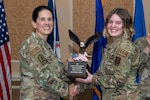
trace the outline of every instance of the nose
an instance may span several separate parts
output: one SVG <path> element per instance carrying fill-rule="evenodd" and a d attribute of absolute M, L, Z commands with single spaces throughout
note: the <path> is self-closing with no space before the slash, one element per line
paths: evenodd
<path fill-rule="evenodd" d="M 48 24 L 51 22 L 48 20 L 46 20 L 45 23 Z"/>
<path fill-rule="evenodd" d="M 111 26 L 114 27 L 115 27 L 115 22 L 112 22 Z"/>

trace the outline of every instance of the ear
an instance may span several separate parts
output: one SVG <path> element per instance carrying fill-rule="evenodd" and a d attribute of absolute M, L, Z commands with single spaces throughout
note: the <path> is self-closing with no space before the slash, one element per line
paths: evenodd
<path fill-rule="evenodd" d="M 36 24 L 32 19 L 31 23 L 34 29 L 35 27 L 36 29 Z"/>

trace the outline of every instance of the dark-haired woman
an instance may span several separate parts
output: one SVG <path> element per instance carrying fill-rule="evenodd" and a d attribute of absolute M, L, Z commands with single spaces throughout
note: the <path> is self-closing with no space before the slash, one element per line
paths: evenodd
<path fill-rule="evenodd" d="M 80 88 L 79 85 L 75 85 L 73 84 L 69 85 L 62 79 L 66 77 L 65 70 L 66 67 L 61 63 L 60 63 L 58 58 L 54 53 L 50 46 L 47 42 L 47 38 L 50 33 L 52 32 L 53 28 L 53 15 L 51 9 L 50 9 L 46 6 L 38 6 L 38 7 L 34 9 L 32 16 L 32 25 L 34 29 L 30 37 L 25 40 L 22 44 L 20 48 L 20 52 L 19 56 L 21 73 L 21 79 L 20 100 L 60 100 L 60 97 L 69 96 L 73 97 L 74 96 L 80 92 Z"/>

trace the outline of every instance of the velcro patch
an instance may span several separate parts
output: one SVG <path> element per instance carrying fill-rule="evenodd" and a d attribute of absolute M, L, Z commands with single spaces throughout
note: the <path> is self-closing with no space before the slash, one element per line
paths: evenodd
<path fill-rule="evenodd" d="M 30 53 L 34 56 L 40 52 L 41 51 L 40 47 L 37 46 L 31 50 Z"/>
<path fill-rule="evenodd" d="M 121 60 L 121 58 L 117 56 L 115 58 L 115 65 L 119 65 Z"/>
<path fill-rule="evenodd" d="M 121 48 L 118 48 L 117 50 L 117 54 L 123 56 L 123 57 L 127 57 L 128 53 L 129 52 Z"/>
<path fill-rule="evenodd" d="M 44 55 L 43 55 L 40 47 L 38 46 L 37 46 L 33 48 L 30 52 L 33 58 L 37 61 L 42 65 L 44 65 L 48 62 Z"/>
<path fill-rule="evenodd" d="M 38 59 L 42 65 L 44 65 L 48 62 L 46 58 L 41 54 L 39 54 L 38 57 Z"/>

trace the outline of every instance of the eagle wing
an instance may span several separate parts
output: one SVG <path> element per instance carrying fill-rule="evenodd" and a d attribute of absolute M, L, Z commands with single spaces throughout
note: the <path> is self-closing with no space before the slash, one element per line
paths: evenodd
<path fill-rule="evenodd" d="M 75 43 L 79 45 L 80 48 L 80 39 L 76 36 L 78 35 L 75 35 L 70 29 L 69 31 L 69 35 L 71 40 L 75 42 Z"/>
<path fill-rule="evenodd" d="M 85 48 L 87 48 L 89 45 L 90 44 L 94 42 L 97 42 L 100 38 L 102 33 L 98 32 L 97 33 L 93 35 L 88 38 L 85 44 Z"/>

